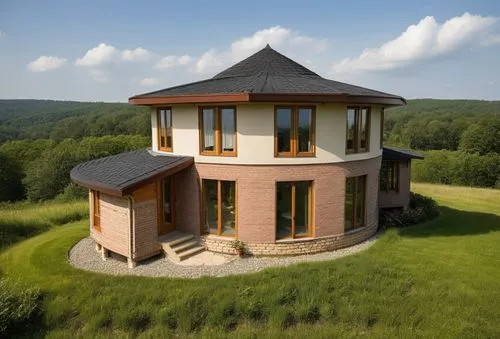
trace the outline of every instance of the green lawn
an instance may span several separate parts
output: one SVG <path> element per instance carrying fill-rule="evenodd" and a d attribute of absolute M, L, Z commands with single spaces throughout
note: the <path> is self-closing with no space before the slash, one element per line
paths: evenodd
<path fill-rule="evenodd" d="M 218 337 L 222 336 L 257 337 L 388 337 L 500 337 L 500 203 L 500 191 L 414 184 L 413 191 L 435 197 L 442 206 L 442 216 L 431 222 L 398 231 L 392 230 L 386 233 L 367 251 L 335 261 L 304 264 L 243 276 L 192 280 L 136 277 L 113 277 L 80 271 L 71 267 L 66 260 L 69 247 L 89 233 L 85 221 L 58 227 L 9 248 L 0 255 L 0 268 L 8 277 L 15 277 L 32 286 L 39 287 L 44 293 L 44 312 L 38 327 L 30 328 L 50 337 L 158 337 L 167 335 Z"/>

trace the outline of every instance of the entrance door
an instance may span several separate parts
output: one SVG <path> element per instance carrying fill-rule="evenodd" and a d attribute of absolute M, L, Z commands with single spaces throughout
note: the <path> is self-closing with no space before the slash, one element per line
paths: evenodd
<path fill-rule="evenodd" d="M 158 224 L 159 226 L 158 231 L 159 235 L 165 234 L 175 230 L 175 193 L 173 176 L 171 176 L 166 178 L 160 182 L 158 190 L 160 199 L 159 200 L 159 219 Z"/>

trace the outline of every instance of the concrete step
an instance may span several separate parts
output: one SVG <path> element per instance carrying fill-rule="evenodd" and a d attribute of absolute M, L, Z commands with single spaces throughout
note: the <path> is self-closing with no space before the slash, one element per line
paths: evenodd
<path fill-rule="evenodd" d="M 182 235 L 171 240 L 167 240 L 161 243 L 163 243 L 168 245 L 171 247 L 173 247 L 184 242 L 186 242 L 195 239 L 194 235 L 190 234 L 184 234 L 186 235 Z"/>
<path fill-rule="evenodd" d="M 198 245 L 180 253 L 178 255 L 180 259 L 180 261 L 184 260 L 192 256 L 201 252 L 205 251 L 205 248 L 199 245 Z"/>
<path fill-rule="evenodd" d="M 190 248 L 195 247 L 199 245 L 195 240 L 189 240 L 191 241 L 186 241 L 174 246 L 171 246 L 173 250 L 177 253 L 183 252 L 184 251 Z"/>

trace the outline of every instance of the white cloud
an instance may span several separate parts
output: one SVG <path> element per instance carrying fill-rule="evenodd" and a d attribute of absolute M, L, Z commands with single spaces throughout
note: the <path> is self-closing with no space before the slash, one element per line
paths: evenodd
<path fill-rule="evenodd" d="M 91 69 L 89 74 L 96 82 L 105 83 L 109 82 L 109 79 L 107 75 L 103 70 L 97 69 Z"/>
<path fill-rule="evenodd" d="M 365 71 L 390 70 L 408 65 L 418 61 L 430 59 L 455 53 L 462 49 L 469 47 L 488 38 L 488 30 L 498 19 L 465 13 L 461 16 L 452 18 L 441 24 L 436 21 L 434 17 L 428 16 L 421 20 L 418 24 L 409 26 L 399 37 L 383 44 L 380 47 L 365 49 L 359 57 L 353 59 L 347 58 L 332 66 L 333 71 L 337 73 L 353 73 Z"/>
<path fill-rule="evenodd" d="M 126 61 L 146 61 L 150 59 L 151 55 L 151 53 L 147 50 L 141 47 L 131 50 L 123 50 L 122 53 L 122 59 Z"/>
<path fill-rule="evenodd" d="M 108 63 L 112 61 L 115 57 L 118 52 L 116 48 L 112 46 L 105 43 L 100 43 L 98 46 L 87 51 L 85 55 L 81 58 L 79 58 L 75 61 L 75 65 L 80 66 L 100 66 Z"/>
<path fill-rule="evenodd" d="M 39 58 L 33 61 L 28 64 L 28 70 L 32 72 L 44 72 L 56 69 L 62 67 L 67 63 L 67 59 L 53 56 L 40 56 Z"/>
<path fill-rule="evenodd" d="M 140 85 L 145 87 L 154 86 L 159 84 L 159 80 L 157 78 L 153 78 L 149 77 L 151 78 L 145 78 L 140 81 Z"/>
<path fill-rule="evenodd" d="M 177 56 L 173 55 L 169 55 L 169 56 L 164 57 L 160 60 L 158 62 L 155 66 L 155 68 L 160 69 L 167 69 L 179 66 L 184 66 L 190 63 L 192 58 L 188 55 Z"/>
<path fill-rule="evenodd" d="M 239 39 L 231 44 L 229 50 L 220 52 L 215 49 L 211 49 L 202 55 L 196 62 L 196 72 L 201 73 L 213 73 L 230 64 L 241 60 L 269 44 L 273 47 L 277 47 L 285 53 L 301 53 L 304 51 L 319 53 L 325 51 L 327 47 L 327 40 L 315 38 L 303 35 L 299 32 L 279 26 L 274 26 L 269 28 L 257 31 L 253 35 Z"/>

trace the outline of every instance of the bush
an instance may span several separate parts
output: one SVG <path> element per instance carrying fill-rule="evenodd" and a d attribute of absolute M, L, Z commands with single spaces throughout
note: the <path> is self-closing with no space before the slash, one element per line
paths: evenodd
<path fill-rule="evenodd" d="M 432 199 L 410 191 L 410 202 L 407 210 L 395 209 L 397 210 L 381 210 L 380 215 L 380 224 L 382 228 L 401 227 L 405 227 L 433 219 L 439 215 L 439 211 L 437 203 Z"/>
<path fill-rule="evenodd" d="M 18 284 L 6 279 L 0 279 L 0 336 L 6 336 L 10 333 L 13 334 L 14 332 L 18 334 L 22 331 L 27 330 L 30 325 L 40 313 L 41 309 L 41 295 L 40 291 L 36 289 L 24 288 Z"/>
<path fill-rule="evenodd" d="M 70 183 L 69 185 L 65 187 L 64 191 L 55 198 L 56 201 L 67 202 L 72 202 L 81 200 L 86 199 L 88 199 L 88 190 L 73 183 Z"/>

